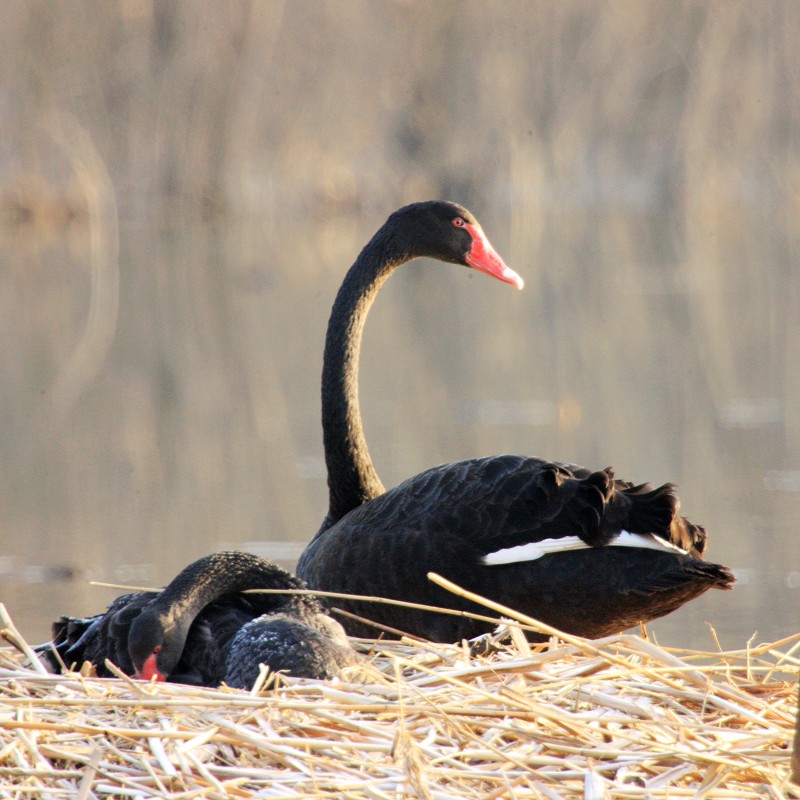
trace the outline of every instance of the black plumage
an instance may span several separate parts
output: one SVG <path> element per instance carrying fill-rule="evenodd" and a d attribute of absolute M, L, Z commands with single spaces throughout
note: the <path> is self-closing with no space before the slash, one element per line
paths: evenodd
<path fill-rule="evenodd" d="M 250 689 L 259 676 L 261 664 L 267 664 L 272 672 L 279 672 L 299 678 L 332 678 L 337 676 L 342 668 L 356 662 L 356 656 L 341 625 L 332 619 L 321 614 L 316 615 L 314 626 L 301 621 L 294 614 L 274 613 L 261 616 L 245 624 L 234 636 L 228 655 L 225 676 L 225 683 L 233 688 Z"/>
<path fill-rule="evenodd" d="M 86 619 L 63 617 L 53 624 L 53 641 L 36 649 L 54 671 L 91 661 L 100 677 L 112 675 L 105 664 L 106 658 L 128 675 L 203 686 L 218 686 L 235 663 L 230 657 L 231 644 L 245 625 L 258 618 L 263 631 L 274 614 L 292 622 L 296 630 L 307 629 L 314 646 L 304 651 L 301 636 L 285 642 L 279 635 L 263 640 L 263 648 L 253 643 L 245 653 L 243 637 L 238 648 L 243 656 L 256 658 L 256 675 L 260 661 L 271 665 L 272 649 L 277 653 L 274 669 L 301 668 L 305 677 L 327 677 L 335 671 L 335 664 L 347 642 L 341 627 L 324 613 L 315 597 L 307 595 L 242 593 L 247 589 L 304 589 L 306 584 L 283 569 L 257 556 L 239 552 L 222 552 L 203 557 L 185 568 L 162 592 L 144 592 L 125 595 L 115 599 L 106 612 Z M 314 667 L 323 663 L 326 643 L 330 642 L 333 661 L 323 669 Z M 299 646 L 290 659 L 286 655 L 294 642 Z"/>

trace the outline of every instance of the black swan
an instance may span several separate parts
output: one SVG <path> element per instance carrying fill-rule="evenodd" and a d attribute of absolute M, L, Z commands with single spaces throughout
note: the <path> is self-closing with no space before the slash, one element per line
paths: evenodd
<path fill-rule="evenodd" d="M 298 677 L 330 678 L 355 657 L 340 624 L 325 615 L 316 599 L 310 595 L 242 594 L 245 589 L 305 589 L 305 583 L 268 561 L 244 552 L 221 552 L 201 558 L 188 566 L 161 592 L 140 592 L 117 597 L 105 613 L 84 619 L 63 617 L 53 624 L 53 642 L 37 647 L 37 652 L 53 671 L 89 660 L 101 678 L 113 675 L 104 664 L 107 658 L 128 676 L 215 687 L 231 675 L 234 686 L 248 689 L 247 678 L 259 676 L 259 662 Z"/>
<path fill-rule="evenodd" d="M 501 261 L 470 211 L 452 203 L 437 201 L 411 204 L 394 212 L 364 248 L 346 275 L 333 306 L 326 337 L 322 381 L 322 422 L 329 488 L 329 510 L 321 528 L 300 557 L 297 573 L 314 589 L 362 595 L 372 595 L 478 612 L 486 609 L 456 597 L 427 580 L 431 570 L 468 589 L 575 635 L 597 638 L 666 614 L 712 587 L 730 589 L 735 579 L 726 567 L 704 561 L 706 531 L 678 515 L 678 497 L 671 483 L 658 488 L 615 480 L 611 470 L 593 471 L 577 466 L 511 454 L 445 464 L 419 474 L 386 492 L 373 467 L 364 436 L 358 402 L 358 371 L 360 343 L 367 314 L 381 285 L 396 268 L 420 255 L 464 265 L 521 288 L 522 280 Z M 359 601 L 337 600 L 335 605 L 387 627 L 446 643 L 486 632 L 490 625 L 465 618 Z M 376 636 L 376 628 L 347 618 L 343 623 L 350 635 Z"/>

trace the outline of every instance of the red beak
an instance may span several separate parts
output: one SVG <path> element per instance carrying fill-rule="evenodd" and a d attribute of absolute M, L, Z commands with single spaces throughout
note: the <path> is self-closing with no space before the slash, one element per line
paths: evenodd
<path fill-rule="evenodd" d="M 156 681 L 163 682 L 166 680 L 166 676 L 159 672 L 156 665 L 156 657 L 154 653 L 147 658 L 142 667 L 141 672 L 136 672 L 134 677 L 138 679 L 149 681 L 155 678 Z"/>
<path fill-rule="evenodd" d="M 519 289 L 523 288 L 524 282 L 521 277 L 507 266 L 496 252 L 479 226 L 467 224 L 465 227 L 472 237 L 473 244 L 465 259 L 469 266 L 494 278 L 512 285 Z"/>

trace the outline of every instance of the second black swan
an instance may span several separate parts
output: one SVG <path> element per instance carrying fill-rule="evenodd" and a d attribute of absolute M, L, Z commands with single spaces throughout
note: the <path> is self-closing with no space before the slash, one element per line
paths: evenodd
<path fill-rule="evenodd" d="M 729 589 L 735 580 L 728 568 L 703 560 L 707 533 L 678 514 L 677 490 L 669 483 L 658 488 L 617 480 L 610 469 L 596 470 L 512 454 L 444 464 L 421 473 L 386 492 L 372 464 L 363 431 L 358 401 L 358 364 L 364 321 L 380 287 L 396 268 L 417 257 L 428 257 L 469 267 L 521 288 L 522 280 L 501 261 L 472 214 L 457 204 L 434 201 L 411 204 L 393 213 L 364 248 L 348 272 L 334 302 L 326 336 L 322 382 L 322 425 L 329 486 L 329 510 L 321 528 L 300 557 L 298 573 L 313 589 L 390 598 L 483 613 L 485 608 L 457 598 L 426 578 L 432 570 L 470 590 L 573 634 L 597 638 L 664 615 L 711 588 Z M 337 598 L 336 605 L 387 627 L 437 641 L 452 641 L 486 632 L 491 626 L 467 618 Z M 376 627 L 346 618 L 344 625 L 352 636 L 376 635 Z"/>
<path fill-rule="evenodd" d="M 259 663 L 297 677 L 328 678 L 338 674 L 340 668 L 356 659 L 340 624 L 326 615 L 313 595 L 243 594 L 246 589 L 305 589 L 305 583 L 279 567 L 257 556 L 241 552 L 220 552 L 201 558 L 186 567 L 162 592 L 137 592 L 116 598 L 105 613 L 83 619 L 63 617 L 53 624 L 53 641 L 36 649 L 54 672 L 90 661 L 101 678 L 114 674 L 105 665 L 106 658 L 129 676 L 214 687 L 224 681 L 235 688 L 250 688 L 259 673 Z"/>

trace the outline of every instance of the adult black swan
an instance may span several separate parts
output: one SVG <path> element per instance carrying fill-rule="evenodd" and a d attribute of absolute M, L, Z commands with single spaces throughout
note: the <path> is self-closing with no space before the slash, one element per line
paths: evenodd
<path fill-rule="evenodd" d="M 678 498 L 672 484 L 655 488 L 616 480 L 611 470 L 593 471 L 577 466 L 510 454 L 445 464 L 415 476 L 385 492 L 371 461 L 364 436 L 358 401 L 358 369 L 361 338 L 366 316 L 381 285 L 397 267 L 419 256 L 465 265 L 520 288 L 523 281 L 503 263 L 469 210 L 448 202 L 414 203 L 395 212 L 364 248 L 345 277 L 333 306 L 326 337 L 322 382 L 322 420 L 329 489 L 329 510 L 322 527 L 299 559 L 298 574 L 314 589 L 364 595 L 373 595 L 459 609 L 486 612 L 428 581 L 427 573 L 433 570 L 462 586 L 573 634 L 596 638 L 666 614 L 712 587 L 730 588 L 735 578 L 726 568 L 703 560 L 706 532 L 678 515 Z M 451 641 L 485 632 L 490 626 L 465 618 L 361 601 L 336 600 L 336 605 L 389 627 L 437 641 Z M 369 636 L 377 633 L 373 627 L 348 619 L 343 624 L 351 635 Z"/>
<path fill-rule="evenodd" d="M 243 594 L 244 589 L 305 589 L 304 583 L 281 568 L 254 555 L 240 552 L 221 552 L 201 558 L 188 566 L 161 592 L 140 592 L 117 597 L 105 613 L 84 619 L 63 617 L 53 624 L 53 642 L 37 647 L 38 653 L 54 671 L 91 661 L 100 677 L 112 676 L 105 664 L 106 658 L 127 674 L 139 678 L 215 687 L 223 681 L 238 688 L 249 688 L 259 673 L 259 663 L 298 677 L 328 678 L 338 673 L 340 667 L 356 658 L 340 625 L 324 613 L 315 597 L 307 595 Z"/>

